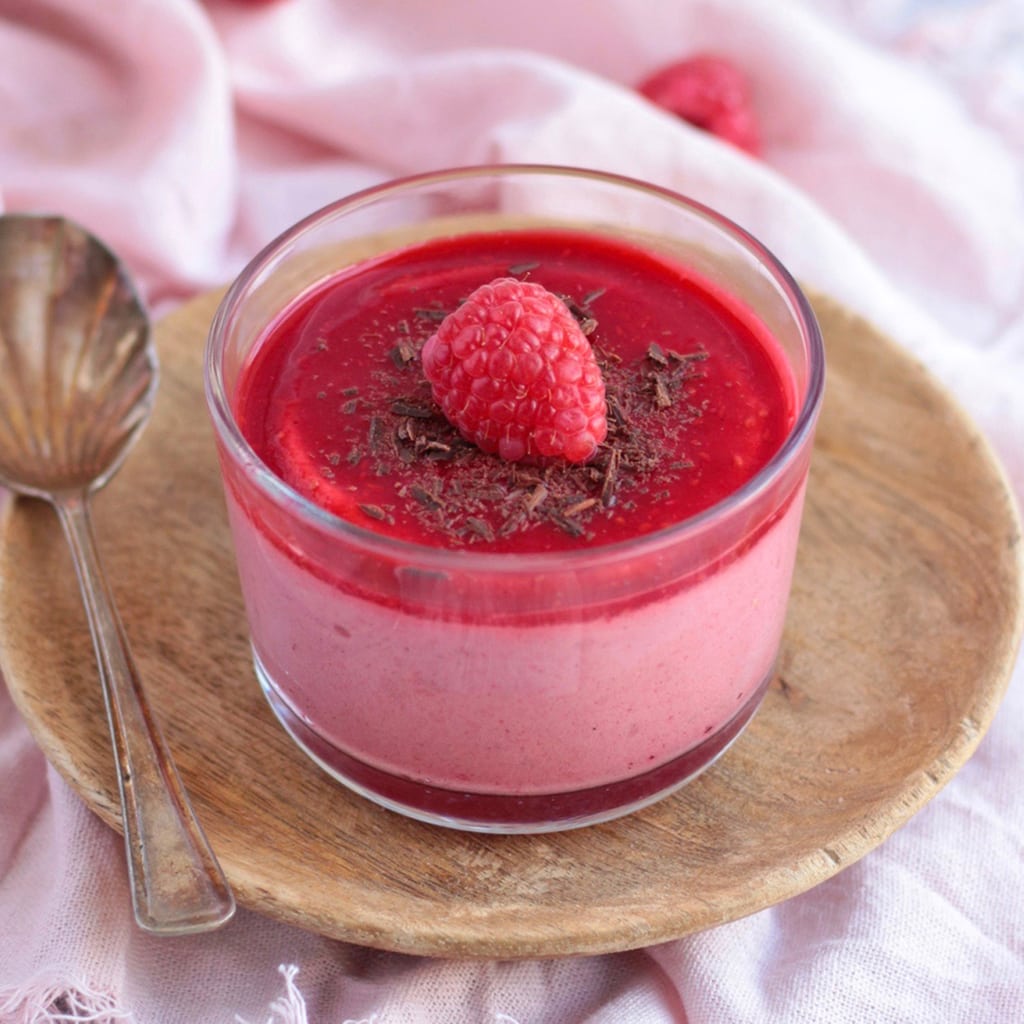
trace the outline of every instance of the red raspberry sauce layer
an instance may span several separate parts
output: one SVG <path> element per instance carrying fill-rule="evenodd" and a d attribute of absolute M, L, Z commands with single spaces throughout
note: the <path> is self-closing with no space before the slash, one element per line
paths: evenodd
<path fill-rule="evenodd" d="M 619 542 L 675 524 L 719 502 L 744 484 L 775 455 L 795 420 L 795 390 L 787 362 L 764 327 L 743 307 L 690 271 L 654 253 L 600 235 L 560 230 L 523 230 L 458 236 L 412 246 L 343 270 L 296 300 L 267 330 L 242 373 L 234 405 L 243 434 L 268 467 L 308 499 L 363 527 L 426 545 L 497 551 L 537 552 Z M 505 275 L 530 280 L 563 297 L 589 337 L 604 375 L 608 402 L 608 437 L 582 467 L 558 459 L 536 466 L 506 462 L 467 443 L 439 412 L 420 365 L 419 351 L 444 317 L 481 284 Z"/>

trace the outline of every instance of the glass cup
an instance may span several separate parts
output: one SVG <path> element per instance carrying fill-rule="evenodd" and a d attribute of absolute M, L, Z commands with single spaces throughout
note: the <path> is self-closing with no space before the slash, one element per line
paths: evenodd
<path fill-rule="evenodd" d="M 773 675 L 785 619 L 814 430 L 823 391 L 824 353 L 814 316 L 794 280 L 761 244 L 722 216 L 686 198 L 640 182 L 582 169 L 533 166 L 486 166 L 426 174 L 370 188 L 312 214 L 262 250 L 229 289 L 212 324 L 205 360 L 206 383 L 258 681 L 279 721 L 302 749 L 336 779 L 379 804 L 433 824 L 490 832 L 543 832 L 608 820 L 652 803 L 694 778 L 729 747 L 757 711 Z M 629 241 L 680 261 L 743 304 L 771 333 L 790 364 L 796 395 L 796 419 L 779 451 L 758 474 L 716 506 L 667 528 L 626 541 L 557 553 L 517 554 L 453 550 L 395 539 L 336 517 L 298 494 L 267 468 L 243 437 L 235 416 L 239 376 L 274 320 L 304 294 L 347 265 L 416 241 L 523 225 L 570 227 Z"/>

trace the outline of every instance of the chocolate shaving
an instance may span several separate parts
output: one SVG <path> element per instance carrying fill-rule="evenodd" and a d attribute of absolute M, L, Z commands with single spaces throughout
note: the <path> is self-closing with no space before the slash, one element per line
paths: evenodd
<path fill-rule="evenodd" d="M 590 497 L 580 500 L 561 510 L 562 514 L 566 517 L 573 517 L 593 507 L 598 503 L 598 499 Z"/>
<path fill-rule="evenodd" d="M 416 357 L 416 350 L 409 341 L 402 339 L 391 349 L 389 355 L 392 361 L 397 367 L 401 368 L 413 361 Z"/>
<path fill-rule="evenodd" d="M 418 405 L 402 400 L 397 400 L 391 404 L 391 412 L 403 416 L 418 419 L 430 419 L 435 415 L 435 411 L 429 407 Z"/>
<path fill-rule="evenodd" d="M 526 513 L 521 510 L 510 510 L 498 531 L 500 536 L 509 536 L 521 530 L 527 525 L 528 517 Z"/>
<path fill-rule="evenodd" d="M 615 396 L 608 396 L 606 400 L 608 416 L 614 425 L 621 429 L 627 428 L 629 422 L 629 418 Z"/>
<path fill-rule="evenodd" d="M 621 456 L 618 449 L 611 449 L 605 468 L 601 486 L 600 499 L 603 506 L 610 507 L 615 503 L 615 491 L 616 487 L 619 461 Z"/>
<path fill-rule="evenodd" d="M 682 354 L 676 351 L 669 349 L 667 355 L 672 359 L 684 363 L 697 362 L 704 361 L 709 357 L 709 353 L 704 350 L 698 350 L 688 353 Z"/>
<path fill-rule="evenodd" d="M 647 357 L 652 361 L 663 367 L 669 365 L 669 360 L 658 343 L 652 342 L 649 346 L 647 352 Z"/>
<path fill-rule="evenodd" d="M 426 458 L 439 462 L 450 461 L 455 458 L 455 451 L 452 446 L 444 443 L 433 441 L 429 441 L 423 447 L 423 453 Z"/>
<path fill-rule="evenodd" d="M 580 537 L 585 533 L 585 529 L 578 521 L 567 518 L 563 515 L 555 513 L 550 516 L 552 522 L 566 533 L 574 537 Z"/>
<path fill-rule="evenodd" d="M 533 513 L 548 495 L 548 488 L 542 483 L 537 483 L 533 490 L 529 494 L 526 498 L 524 505 L 527 513 Z"/>
<path fill-rule="evenodd" d="M 477 517 L 466 517 L 466 525 L 471 532 L 483 540 L 490 542 L 494 540 L 494 533 L 489 523 Z"/>
<path fill-rule="evenodd" d="M 598 322 L 585 307 L 578 304 L 570 297 L 560 293 L 558 296 L 566 306 L 584 334 L 589 336 L 594 333 L 598 325 Z"/>
<path fill-rule="evenodd" d="M 443 507 L 442 502 L 436 497 L 421 486 L 413 484 L 409 489 L 411 496 L 425 508 L 433 510 L 437 510 Z"/>
<path fill-rule="evenodd" d="M 539 262 L 535 261 L 531 262 L 525 262 L 508 267 L 508 275 L 517 277 L 539 267 Z"/>
<path fill-rule="evenodd" d="M 379 416 L 374 416 L 370 419 L 367 438 L 369 450 L 372 454 L 377 454 L 380 449 L 380 445 L 383 433 L 383 422 Z"/>
<path fill-rule="evenodd" d="M 420 319 L 438 323 L 444 320 L 447 315 L 447 311 L 443 309 L 419 307 L 413 310 L 414 316 Z"/>

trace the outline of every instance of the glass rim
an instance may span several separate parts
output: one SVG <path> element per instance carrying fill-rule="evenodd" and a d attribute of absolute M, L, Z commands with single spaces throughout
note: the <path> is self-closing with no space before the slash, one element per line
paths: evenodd
<path fill-rule="evenodd" d="M 585 563 L 607 563 L 676 543 L 690 535 L 696 535 L 749 504 L 772 485 L 802 449 L 814 429 L 824 393 L 825 365 L 824 344 L 815 314 L 795 278 L 763 243 L 729 218 L 701 202 L 667 188 L 625 175 L 568 165 L 532 163 L 497 163 L 463 166 L 397 177 L 356 191 L 313 211 L 270 241 L 249 261 L 224 294 L 211 322 L 203 357 L 204 392 L 216 431 L 234 461 L 252 476 L 259 489 L 319 530 L 336 534 L 348 544 L 433 567 L 494 572 L 551 571 Z M 253 282 L 281 250 L 321 224 L 395 194 L 430 185 L 501 176 L 553 176 L 584 179 L 647 194 L 700 217 L 739 244 L 765 268 L 787 298 L 802 330 L 807 359 L 807 381 L 804 396 L 793 424 L 779 449 L 757 473 L 729 495 L 693 516 L 630 539 L 573 549 L 538 552 L 499 552 L 445 547 L 393 537 L 335 515 L 299 493 L 270 469 L 243 436 L 227 398 L 221 365 L 225 338 L 232 315 L 246 297 Z"/>

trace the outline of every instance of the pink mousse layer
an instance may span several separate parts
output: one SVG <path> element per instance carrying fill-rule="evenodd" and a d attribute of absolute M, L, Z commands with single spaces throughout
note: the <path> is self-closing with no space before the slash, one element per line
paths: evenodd
<path fill-rule="evenodd" d="M 483 793 L 534 794 L 570 791 L 626 778 L 678 757 L 726 724 L 771 673 L 781 637 L 805 489 L 801 481 L 777 518 L 734 556 L 659 597 L 603 613 L 558 617 L 557 621 L 503 625 L 438 619 L 365 598 L 315 572 L 256 526 L 228 487 L 229 510 L 257 656 L 292 709 L 330 744 L 374 767 L 430 785 Z"/>

